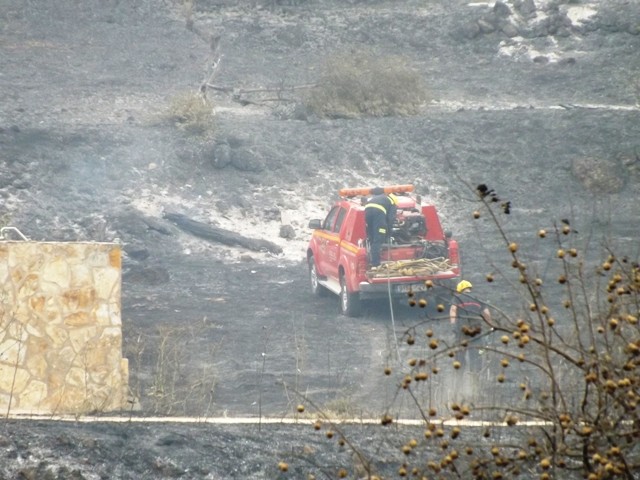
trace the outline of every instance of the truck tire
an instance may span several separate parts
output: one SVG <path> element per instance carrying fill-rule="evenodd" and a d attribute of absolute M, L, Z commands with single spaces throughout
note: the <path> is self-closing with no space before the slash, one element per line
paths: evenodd
<path fill-rule="evenodd" d="M 340 275 L 340 305 L 342 314 L 349 317 L 358 317 L 361 312 L 361 304 L 359 292 L 349 292 L 347 288 L 346 281 L 343 274 Z"/>
<path fill-rule="evenodd" d="M 313 255 L 311 255 L 308 260 L 309 274 L 309 278 L 311 289 L 313 295 L 318 297 L 322 297 L 327 296 L 328 290 L 319 283 L 319 279 L 317 269 Z"/>

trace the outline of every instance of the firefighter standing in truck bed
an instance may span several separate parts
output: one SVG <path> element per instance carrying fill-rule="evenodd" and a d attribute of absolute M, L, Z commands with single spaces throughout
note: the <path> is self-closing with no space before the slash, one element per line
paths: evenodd
<path fill-rule="evenodd" d="M 365 205 L 365 212 L 366 232 L 370 250 L 370 265 L 377 268 L 380 264 L 380 253 L 382 245 L 388 237 L 391 231 L 396 218 L 398 198 L 393 193 L 383 194 L 385 193 L 372 196 Z"/>

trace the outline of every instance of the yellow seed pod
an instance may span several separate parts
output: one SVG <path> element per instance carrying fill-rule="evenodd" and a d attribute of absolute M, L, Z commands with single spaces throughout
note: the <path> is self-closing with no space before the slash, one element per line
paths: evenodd
<path fill-rule="evenodd" d="M 285 462 L 282 461 L 278 463 L 278 468 L 283 472 L 287 472 L 288 470 L 288 464 Z"/>
<path fill-rule="evenodd" d="M 513 253 L 517 252 L 518 248 L 518 244 L 514 242 L 511 242 L 509 245 L 509 251 Z"/>
<path fill-rule="evenodd" d="M 461 363 L 457 360 L 453 362 L 453 368 L 457 370 L 461 368 Z"/>
<path fill-rule="evenodd" d="M 546 234 L 546 230 L 542 229 L 541 229 L 539 230 L 538 231 L 538 236 L 541 238 L 545 238 L 547 233 Z"/>
<path fill-rule="evenodd" d="M 480 216 L 480 211 L 476 210 L 473 212 L 473 216 L 475 220 L 476 219 L 480 218 L 481 214 Z"/>
<path fill-rule="evenodd" d="M 305 410 L 305 409 L 304 405 L 300 404 L 297 406 L 297 410 L 299 413 L 303 413 Z"/>
<path fill-rule="evenodd" d="M 565 251 L 562 249 L 558 249 L 557 252 L 557 257 L 563 259 L 565 255 Z"/>

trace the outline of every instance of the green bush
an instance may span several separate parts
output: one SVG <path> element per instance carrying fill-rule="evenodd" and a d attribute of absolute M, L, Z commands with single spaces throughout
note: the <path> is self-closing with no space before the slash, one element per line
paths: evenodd
<path fill-rule="evenodd" d="M 192 133 L 202 135 L 213 132 L 214 128 L 213 106 L 210 100 L 205 96 L 198 92 L 186 92 L 172 97 L 167 113 L 168 120 L 179 128 Z"/>
<path fill-rule="evenodd" d="M 320 78 L 317 87 L 312 90 L 306 100 L 307 107 L 319 116 L 333 118 L 356 118 L 366 116 L 380 117 L 387 116 L 407 116 L 417 114 L 427 100 L 427 91 L 422 77 L 408 66 L 406 58 L 396 56 L 381 56 L 361 51 L 338 54 L 329 58 L 321 68 Z"/>

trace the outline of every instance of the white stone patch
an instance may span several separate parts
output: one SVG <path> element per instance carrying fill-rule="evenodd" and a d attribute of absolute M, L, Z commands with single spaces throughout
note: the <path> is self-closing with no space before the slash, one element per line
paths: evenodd
<path fill-rule="evenodd" d="M 161 219 L 164 210 L 181 212 L 187 210 L 201 211 L 201 218 L 192 218 L 251 238 L 267 240 L 281 247 L 284 252 L 280 255 L 256 252 L 239 247 L 233 247 L 212 243 L 187 234 L 182 236 L 181 243 L 185 254 L 208 251 L 230 260 L 238 260 L 244 256 L 264 257 L 287 261 L 297 262 L 305 257 L 307 244 L 311 234 L 308 223 L 311 218 L 325 218 L 330 204 L 330 199 L 308 197 L 308 192 L 287 192 L 288 202 L 299 207 L 295 209 L 281 209 L 281 221 L 269 221 L 256 217 L 248 217 L 241 209 L 232 208 L 223 215 L 213 208 L 214 197 L 188 201 L 180 195 L 144 190 L 132 201 L 132 205 L 146 215 Z M 295 230 L 296 238 L 289 240 L 280 237 L 280 228 L 284 225 L 291 225 Z M 256 192 L 256 196 L 263 192 Z"/>
<path fill-rule="evenodd" d="M 571 21 L 573 25 L 581 24 L 597 13 L 596 9 L 589 5 L 573 6 L 567 6 L 566 14 Z"/>

